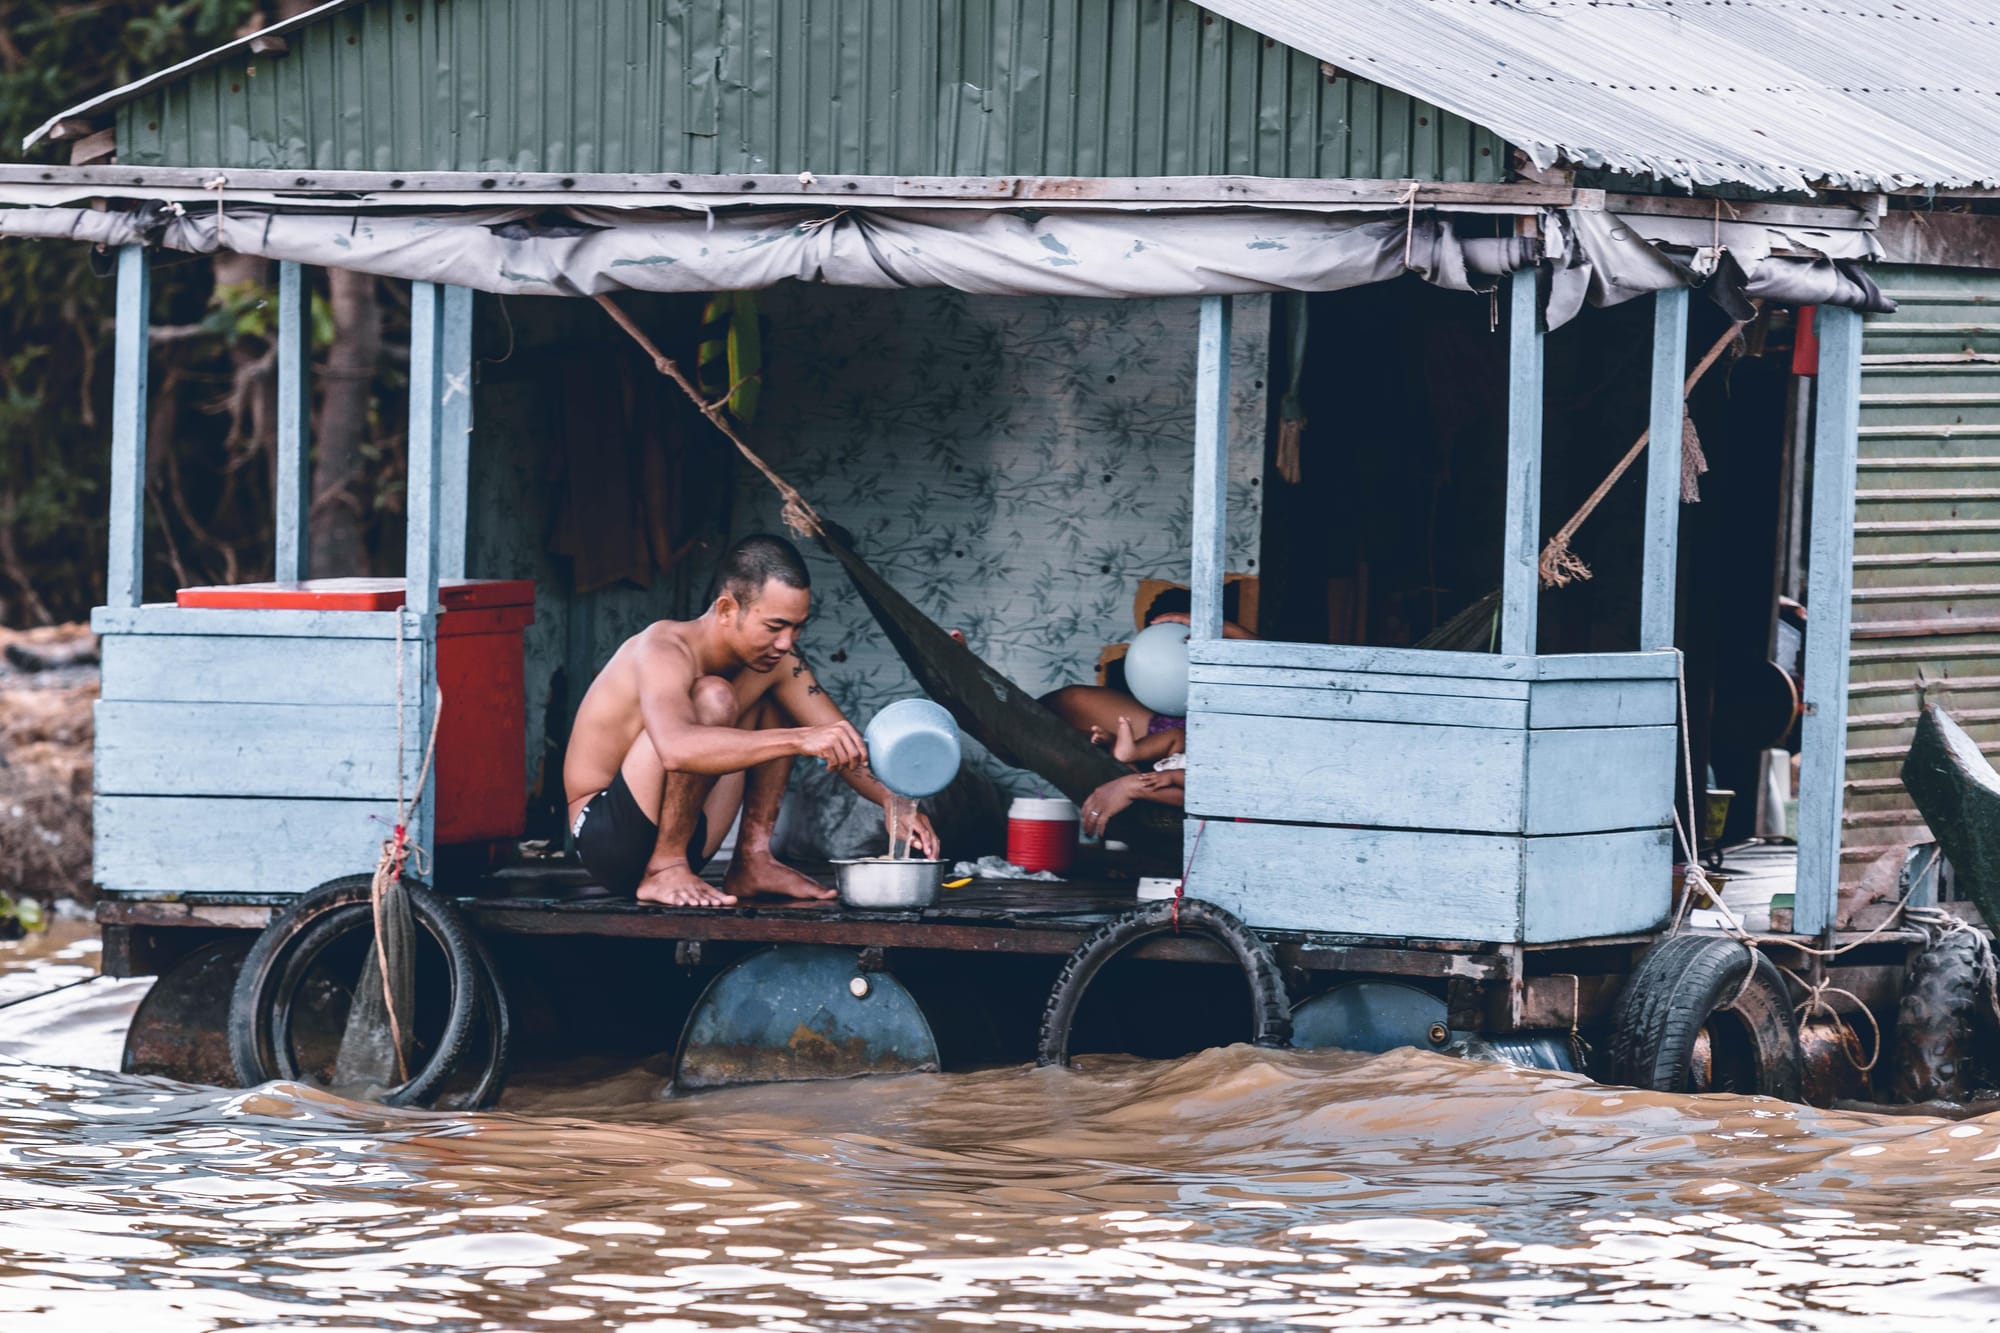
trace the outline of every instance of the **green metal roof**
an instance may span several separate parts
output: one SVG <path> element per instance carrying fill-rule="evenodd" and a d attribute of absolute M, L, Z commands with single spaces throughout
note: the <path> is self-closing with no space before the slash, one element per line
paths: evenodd
<path fill-rule="evenodd" d="M 1339 71 L 1181 0 L 544 0 L 338 0 L 282 29 L 288 52 L 254 54 L 241 42 L 73 109 L 117 112 L 117 160 L 124 165 L 338 170 L 692 173 L 839 173 L 935 176 L 1178 176 L 1236 174 L 1293 177 L 1501 181 L 1506 171 L 1504 144 L 1495 136 L 1433 106 Z"/>

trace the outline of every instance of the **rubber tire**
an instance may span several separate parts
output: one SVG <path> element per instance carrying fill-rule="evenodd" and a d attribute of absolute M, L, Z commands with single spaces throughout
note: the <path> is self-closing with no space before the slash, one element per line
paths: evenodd
<path fill-rule="evenodd" d="M 1068 958 L 1051 991 L 1043 1014 L 1038 1045 L 1038 1065 L 1068 1066 L 1068 1040 L 1084 994 L 1103 966 L 1136 943 L 1175 931 L 1174 901 L 1163 900 L 1129 911 L 1104 924 L 1084 940 Z M 1226 910 L 1196 898 L 1179 900 L 1178 933 L 1206 936 L 1231 950 L 1249 982 L 1255 1046 L 1280 1048 L 1288 1046 L 1291 1034 L 1290 1001 L 1278 961 L 1269 946 L 1256 933 Z"/>
<path fill-rule="evenodd" d="M 484 1038 L 482 1045 L 485 1054 L 479 1079 L 464 1095 L 443 1094 L 433 1104 L 435 1109 L 470 1112 L 489 1110 L 496 1106 L 506 1085 L 511 1065 L 513 1017 L 512 1005 L 501 982 L 501 975 L 483 939 L 475 933 L 471 938 L 481 968 L 480 987 Z"/>
<path fill-rule="evenodd" d="M 1783 978 L 1769 958 L 1737 940 L 1715 935 L 1676 935 L 1653 946 L 1635 969 L 1618 1001 L 1608 1054 L 1610 1082 L 1654 1091 L 1680 1093 L 1692 1092 L 1692 1060 L 1699 1032 L 1718 1013 L 1731 1013 L 1747 1037 L 1755 1070 L 1754 1086 L 1732 1089 L 1796 1102 L 1802 1100 L 1803 1064 L 1793 1004 Z"/>
<path fill-rule="evenodd" d="M 358 874 L 335 878 L 306 893 L 266 927 L 246 959 L 232 999 L 229 1028 L 232 1063 L 244 1088 L 296 1075 L 280 1057 L 281 1009 L 292 997 L 278 990 L 295 973 L 291 963 L 303 943 L 323 948 L 335 934 L 346 932 L 353 908 L 367 909 L 372 899 L 372 875 Z M 460 1066 L 480 1000 L 480 978 L 488 975 L 477 953 L 472 932 L 455 904 L 417 883 L 405 882 L 415 922 L 441 948 L 450 971 L 450 1009 L 436 1049 L 409 1081 L 385 1092 L 379 1100 L 384 1105 L 426 1107 Z"/>
<path fill-rule="evenodd" d="M 1895 1030 L 1893 1095 L 1897 1101 L 1913 1103 L 1937 1100 L 1959 1101 L 1983 1085 L 1977 1073 L 1976 1024 L 1981 1011 L 1990 956 L 1982 941 L 1970 931 L 1953 931 L 1918 953 L 1906 970 Z"/>
<path fill-rule="evenodd" d="M 506 1081 L 511 1056 L 512 1014 L 489 949 L 476 933 L 467 932 L 477 966 L 478 1005 L 457 1059 L 422 1103 L 397 1103 L 460 1111 L 486 1110 L 496 1104 Z M 296 1081 L 302 1077 L 291 1059 L 291 1006 L 307 973 L 322 953 L 345 936 L 372 928 L 372 913 L 367 901 L 338 905 L 321 914 L 293 937 L 269 989 L 274 998 L 268 1036 L 273 1077 Z M 479 1076 L 469 1089 L 448 1091 L 451 1081 L 474 1055 L 479 1056 Z M 471 1048 L 472 1033 L 481 1034 L 479 1053 Z"/>

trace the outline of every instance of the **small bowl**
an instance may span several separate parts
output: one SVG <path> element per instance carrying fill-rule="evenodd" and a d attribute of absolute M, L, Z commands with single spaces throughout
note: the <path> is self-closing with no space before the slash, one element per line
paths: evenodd
<path fill-rule="evenodd" d="M 870 858 L 835 861 L 839 898 L 845 905 L 866 909 L 891 910 L 914 910 L 931 906 L 936 902 L 947 864 L 940 860 L 891 860 Z"/>

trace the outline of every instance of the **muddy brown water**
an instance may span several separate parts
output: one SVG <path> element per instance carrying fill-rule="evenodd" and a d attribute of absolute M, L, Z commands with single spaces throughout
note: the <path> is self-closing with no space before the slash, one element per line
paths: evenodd
<path fill-rule="evenodd" d="M 667 1100 L 646 1069 L 593 1070 L 513 1090 L 501 1113 L 468 1117 L 381 1110 L 286 1085 L 227 1092 L 76 1067 L 116 1062 L 118 1031 L 142 984 L 98 982 L 0 1010 L 0 1323 L 5 1333 L 191 1333 L 227 1329 L 905 1330 L 974 1326 L 1057 1329 L 1516 1327 L 1543 1320 L 1615 1325 L 1894 1330 L 2000 1323 L 2000 1118 L 1953 1121 L 1826 1112 L 1757 1099 L 1644 1095 L 1561 1076 L 1406 1052 L 1379 1057 L 1222 1049 L 1167 1063 L 1102 1058 L 1074 1071 L 1024 1069 L 738 1090 Z M 88 974 L 94 943 L 80 926 L 0 949 L 0 1002 Z"/>

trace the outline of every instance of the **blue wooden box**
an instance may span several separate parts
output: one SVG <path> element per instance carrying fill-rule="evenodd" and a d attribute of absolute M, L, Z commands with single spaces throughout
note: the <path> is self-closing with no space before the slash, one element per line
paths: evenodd
<path fill-rule="evenodd" d="M 371 871 L 395 821 L 399 778 L 410 788 L 425 736 L 426 627 L 415 613 L 196 609 L 153 604 L 139 608 L 98 608 L 92 623 L 102 637 L 102 688 L 96 711 L 94 878 L 107 891 L 166 895 L 193 892 L 299 893 L 337 875 Z M 397 736 L 398 654 L 405 710 L 401 748 Z"/>
<path fill-rule="evenodd" d="M 1255 926 L 1365 935 L 1537 943 L 1640 932 L 1661 924 L 1670 905 L 1677 661 L 1673 652 L 1524 656 L 1220 640 L 1191 643 L 1187 795 L 1188 893 L 1222 905 Z"/>

